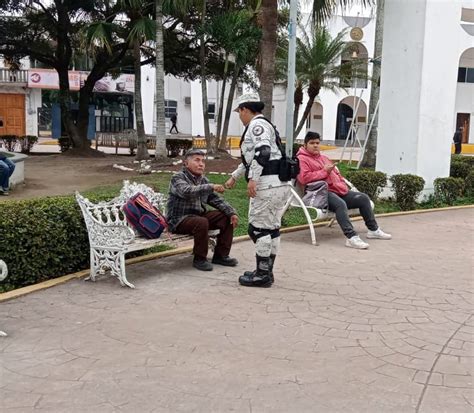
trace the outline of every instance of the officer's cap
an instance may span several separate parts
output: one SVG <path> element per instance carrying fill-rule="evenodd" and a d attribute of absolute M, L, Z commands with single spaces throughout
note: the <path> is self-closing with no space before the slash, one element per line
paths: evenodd
<path fill-rule="evenodd" d="M 258 93 L 248 93 L 241 95 L 236 101 L 237 107 L 233 110 L 237 112 L 240 106 L 245 103 L 256 102 L 261 102 L 260 98 Z"/>

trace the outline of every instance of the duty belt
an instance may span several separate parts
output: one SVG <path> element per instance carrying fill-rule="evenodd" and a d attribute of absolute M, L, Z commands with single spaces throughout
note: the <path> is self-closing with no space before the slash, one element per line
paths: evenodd
<path fill-rule="evenodd" d="M 280 160 L 273 160 L 268 162 L 267 162 L 265 166 L 263 167 L 262 176 L 267 175 L 278 175 L 280 170 Z"/>

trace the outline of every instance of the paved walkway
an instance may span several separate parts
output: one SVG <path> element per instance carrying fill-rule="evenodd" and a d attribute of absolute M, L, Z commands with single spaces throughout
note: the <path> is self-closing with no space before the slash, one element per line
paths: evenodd
<path fill-rule="evenodd" d="M 385 218 L 379 220 L 382 227 L 394 235 L 393 241 L 372 241 L 370 251 L 345 249 L 339 228 L 318 228 L 320 247 L 310 246 L 308 230 L 283 235 L 283 250 L 276 265 L 276 283 L 272 289 L 252 289 L 239 287 L 236 282 L 238 274 L 253 265 L 253 250 L 251 242 L 236 243 L 233 251 L 243 264 L 236 269 L 219 268 L 209 274 L 190 269 L 191 256 L 178 256 L 129 266 L 129 277 L 137 286 L 136 290 L 121 288 L 116 280 L 103 279 L 94 284 L 78 280 L 1 304 L 1 325 L 11 336 L 0 339 L 0 411 L 9 412 L 375 412 L 473 412 L 474 400 L 472 382 L 474 346 L 473 287 L 473 251 L 474 209 Z M 356 225 L 364 237 L 363 224 L 357 221 Z"/>

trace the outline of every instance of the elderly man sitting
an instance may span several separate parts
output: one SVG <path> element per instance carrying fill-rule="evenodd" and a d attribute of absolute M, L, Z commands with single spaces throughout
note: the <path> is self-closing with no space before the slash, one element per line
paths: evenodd
<path fill-rule="evenodd" d="M 233 230 L 238 225 L 238 218 L 236 210 L 215 193 L 224 193 L 224 186 L 210 183 L 204 175 L 205 165 L 205 154 L 200 150 L 192 149 L 186 153 L 183 170 L 173 176 L 170 183 L 167 211 L 167 217 L 170 231 L 179 234 L 189 234 L 194 236 L 194 255 L 193 266 L 199 270 L 210 271 L 214 268 L 211 263 L 207 261 L 208 245 L 208 230 L 219 229 L 219 233 L 212 263 L 227 266 L 236 266 L 238 263 L 236 259 L 229 256 L 232 244 Z M 207 211 L 206 205 L 213 207 L 214 211 Z"/>

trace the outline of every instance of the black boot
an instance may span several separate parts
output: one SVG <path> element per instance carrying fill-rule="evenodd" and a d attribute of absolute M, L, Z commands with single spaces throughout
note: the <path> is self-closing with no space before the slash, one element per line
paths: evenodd
<path fill-rule="evenodd" d="M 270 256 L 269 265 L 269 276 L 271 284 L 275 283 L 274 282 L 274 277 L 273 270 L 274 262 L 276 258 L 276 256 L 275 254 L 271 254 Z M 251 277 L 255 276 L 256 272 L 256 270 L 252 271 L 245 271 L 244 274 L 245 277 Z M 257 259 L 257 266 L 258 264 L 258 257 Z"/>
<path fill-rule="evenodd" d="M 257 268 L 254 272 L 247 271 L 243 275 L 239 277 L 239 283 L 244 286 L 257 287 L 262 287 L 266 288 L 271 286 L 271 280 L 269 274 L 270 261 L 270 257 L 262 257 L 257 255 Z"/>

